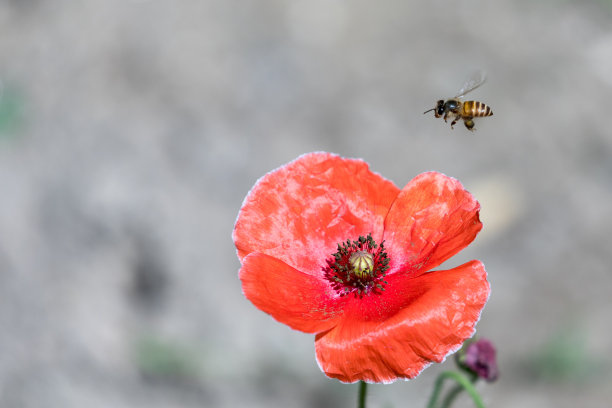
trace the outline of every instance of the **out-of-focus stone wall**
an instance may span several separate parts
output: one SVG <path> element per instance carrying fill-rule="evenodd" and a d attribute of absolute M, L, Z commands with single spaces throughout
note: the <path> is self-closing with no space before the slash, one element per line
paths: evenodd
<path fill-rule="evenodd" d="M 493 407 L 603 407 L 612 397 L 609 386 L 612 344 L 610 326 L 612 203 L 612 136 L 608 110 L 612 96 L 612 4 L 608 2 L 501 2 L 335 1 L 125 1 L 0 1 L 0 406 L 5 407 L 333 407 L 354 405 L 356 388 L 323 377 L 314 360 L 313 336 L 294 332 L 253 307 L 242 295 L 231 231 L 244 196 L 260 176 L 305 152 L 323 150 L 367 160 L 373 169 L 401 186 L 421 171 L 436 170 L 457 178 L 481 201 L 484 229 L 473 245 L 447 263 L 451 267 L 477 257 L 486 264 L 493 293 L 478 325 L 478 333 L 493 340 L 500 351 L 500 382 L 482 389 L 486 402 Z M 488 82 L 469 96 L 491 105 L 495 116 L 477 120 L 475 134 L 422 113 L 441 98 L 452 97 L 472 70 L 487 70 Z M 433 366 L 412 382 L 371 387 L 370 406 L 424 406 L 435 377 L 445 366 Z"/>

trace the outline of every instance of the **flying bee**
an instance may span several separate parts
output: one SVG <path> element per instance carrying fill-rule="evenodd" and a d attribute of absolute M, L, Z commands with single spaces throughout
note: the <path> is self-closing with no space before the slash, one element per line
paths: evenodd
<path fill-rule="evenodd" d="M 486 80 L 486 76 L 484 72 L 478 72 L 467 80 L 459 92 L 452 98 L 446 100 L 438 100 L 435 107 L 424 112 L 424 114 L 433 111 L 436 118 L 442 117 L 446 123 L 449 117 L 453 119 L 451 123 L 451 130 L 459 120 L 463 119 L 465 125 L 468 130 L 474 131 L 474 123 L 473 118 L 480 117 L 492 116 L 493 113 L 490 107 L 483 103 L 478 101 L 463 101 L 460 99 L 470 92 L 482 85 Z"/>

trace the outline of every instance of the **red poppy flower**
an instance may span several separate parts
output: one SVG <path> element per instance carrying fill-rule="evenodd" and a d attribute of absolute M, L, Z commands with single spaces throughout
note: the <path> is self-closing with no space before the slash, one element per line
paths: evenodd
<path fill-rule="evenodd" d="M 244 294 L 255 306 L 296 330 L 315 334 L 316 359 L 323 372 L 344 382 L 366 381 L 389 383 L 399 378 L 412 379 L 433 362 L 440 362 L 460 347 L 464 340 L 471 337 L 490 291 L 483 263 L 475 260 L 452 269 L 428 272 L 467 246 L 481 229 L 478 203 L 457 180 L 435 172 L 422 173 L 400 190 L 391 182 L 370 171 L 367 163 L 326 153 L 307 154 L 261 178 L 245 198 L 234 228 L 233 237 L 242 266 L 239 273 Z"/>

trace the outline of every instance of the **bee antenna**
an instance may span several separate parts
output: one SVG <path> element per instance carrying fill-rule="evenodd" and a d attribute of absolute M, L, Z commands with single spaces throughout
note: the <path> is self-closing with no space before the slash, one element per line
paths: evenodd
<path fill-rule="evenodd" d="M 431 108 L 433 109 L 430 109 L 424 112 L 424 114 L 428 113 L 430 111 L 434 111 L 435 109 L 436 108 Z"/>

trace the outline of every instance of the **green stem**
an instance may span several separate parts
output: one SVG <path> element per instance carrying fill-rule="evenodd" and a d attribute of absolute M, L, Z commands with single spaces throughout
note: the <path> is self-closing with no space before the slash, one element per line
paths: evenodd
<path fill-rule="evenodd" d="M 443 400 L 441 406 L 441 408 L 449 408 L 457 396 L 463 391 L 463 387 L 461 385 L 457 384 L 449 391 L 449 392 Z"/>
<path fill-rule="evenodd" d="M 359 381 L 358 401 L 358 408 L 365 408 L 365 403 L 367 387 L 367 383 L 363 381 Z"/>
<path fill-rule="evenodd" d="M 442 384 L 445 378 L 442 374 L 436 379 L 435 385 L 434 383 L 434 388 L 429 401 L 427 405 L 427 408 L 435 408 L 437 400 L 442 388 Z"/>
<path fill-rule="evenodd" d="M 449 371 L 445 371 L 439 375 L 435 383 L 433 392 L 429 402 L 426 408 L 435 408 L 444 380 L 448 378 L 452 379 L 457 382 L 459 386 L 466 390 L 471 397 L 474 403 L 477 408 L 485 408 L 483 401 L 472 383 L 464 376 L 457 372 Z M 445 404 L 451 402 L 459 391 L 452 390 L 451 394 L 456 393 L 451 397 L 450 393 L 445 402 Z"/>
<path fill-rule="evenodd" d="M 465 388 L 460 384 L 456 384 L 447 394 L 445 398 L 443 399 L 442 403 L 441 408 L 450 408 L 455 399 Z M 475 384 L 478 378 L 476 374 L 472 373 L 469 373 L 469 380 L 471 384 Z"/>

